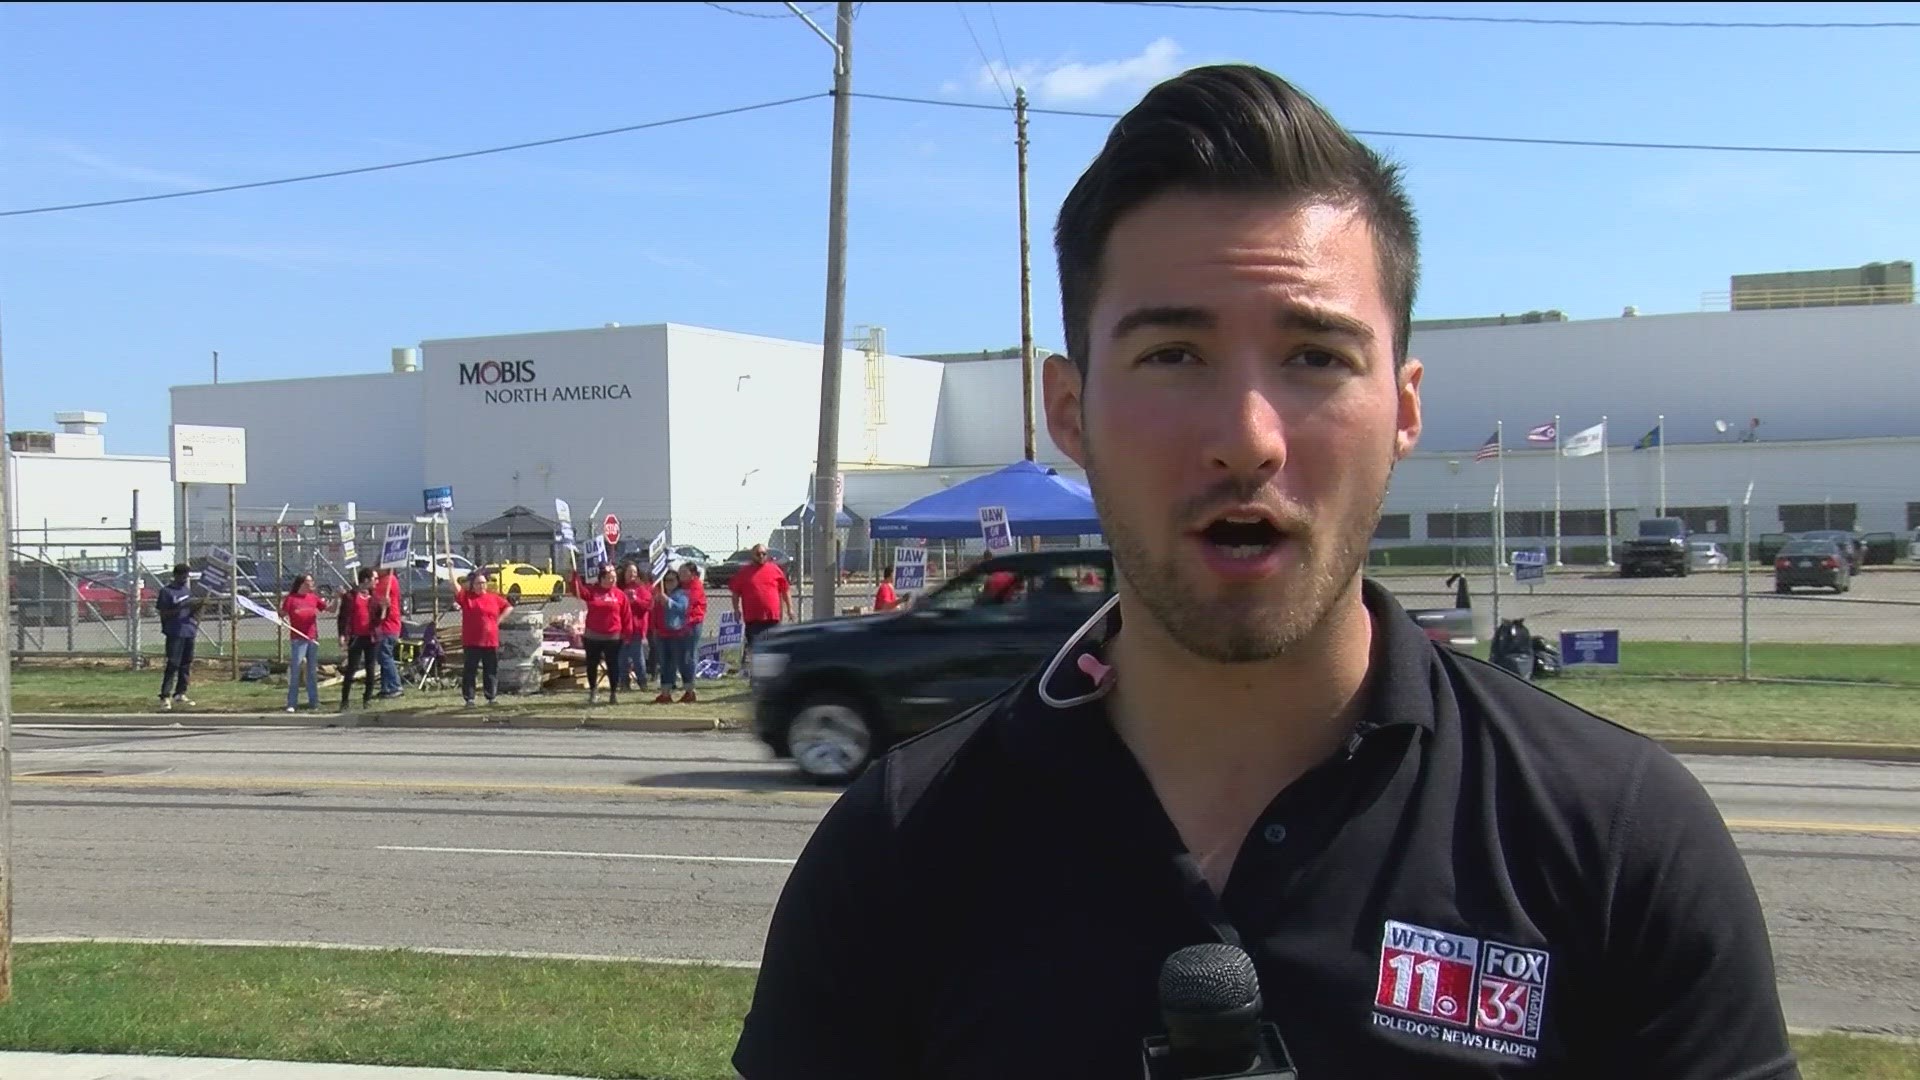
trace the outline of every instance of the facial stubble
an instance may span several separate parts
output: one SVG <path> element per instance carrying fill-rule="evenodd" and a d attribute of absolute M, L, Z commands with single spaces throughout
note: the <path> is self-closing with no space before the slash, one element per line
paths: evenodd
<path fill-rule="evenodd" d="M 1271 588 L 1250 588 L 1219 594 L 1194 561 L 1175 552 L 1158 554 L 1126 518 L 1103 481 L 1091 436 L 1083 436 L 1087 478 L 1122 586 L 1178 646 L 1198 658 L 1219 663 L 1251 663 L 1277 659 L 1315 635 L 1357 580 L 1380 518 L 1396 457 L 1391 451 L 1378 493 L 1362 502 L 1348 523 L 1309 522 L 1303 531 L 1289 533 L 1288 543 L 1305 545 L 1303 556 L 1276 598 Z"/>

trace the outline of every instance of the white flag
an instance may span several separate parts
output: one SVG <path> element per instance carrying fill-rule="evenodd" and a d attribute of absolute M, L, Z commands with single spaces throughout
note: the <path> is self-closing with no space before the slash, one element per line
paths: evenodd
<path fill-rule="evenodd" d="M 1604 447 L 1604 422 L 1578 432 L 1573 435 L 1565 442 L 1563 452 L 1566 457 L 1580 457 L 1598 454 Z"/>

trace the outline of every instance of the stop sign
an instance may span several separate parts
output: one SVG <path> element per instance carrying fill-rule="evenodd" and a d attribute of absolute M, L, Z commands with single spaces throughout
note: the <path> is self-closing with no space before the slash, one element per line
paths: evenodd
<path fill-rule="evenodd" d="M 617 517 L 610 513 L 604 518 L 603 531 L 606 542 L 610 545 L 617 545 L 620 534 L 620 525 Z"/>

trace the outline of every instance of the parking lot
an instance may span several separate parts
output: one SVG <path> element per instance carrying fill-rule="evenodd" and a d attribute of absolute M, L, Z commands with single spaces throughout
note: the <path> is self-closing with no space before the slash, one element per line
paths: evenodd
<path fill-rule="evenodd" d="M 1593 570 L 1569 570 L 1549 574 L 1547 581 L 1530 587 L 1503 580 L 1499 602 L 1500 618 L 1524 618 L 1535 634 L 1580 629 L 1619 629 L 1623 640 L 1734 642 L 1741 640 L 1741 574 L 1737 571 L 1696 571 L 1684 578 L 1623 578 Z M 1843 596 L 1806 591 L 1784 596 L 1774 594 L 1771 570 L 1756 568 L 1750 578 L 1751 639 L 1760 642 L 1870 644 L 1920 644 L 1920 571 L 1872 566 L 1853 579 L 1851 592 Z M 1454 592 L 1444 584 L 1451 571 L 1439 568 L 1427 573 L 1398 573 L 1377 577 L 1408 607 L 1452 607 Z M 1494 604 L 1491 576 L 1483 569 L 1468 572 L 1473 608 L 1490 621 Z"/>

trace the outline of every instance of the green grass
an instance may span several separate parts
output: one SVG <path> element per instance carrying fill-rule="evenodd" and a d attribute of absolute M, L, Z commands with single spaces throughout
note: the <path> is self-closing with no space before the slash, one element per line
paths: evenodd
<path fill-rule="evenodd" d="M 1828 686 L 1730 681 L 1673 681 L 1616 677 L 1544 680 L 1536 684 L 1596 714 L 1652 736 L 1873 743 L 1909 745 L 1920 744 L 1920 706 L 1913 688 L 1873 686 Z"/>
<path fill-rule="evenodd" d="M 1920 645 L 1857 645 L 1778 643 L 1756 643 L 1751 646 L 1752 674 L 1755 679 L 1789 679 L 1876 683 L 1920 687 Z M 1616 670 L 1578 670 L 1569 672 L 1569 678 L 1586 679 L 1628 676 L 1737 677 L 1741 670 L 1741 646 L 1737 643 L 1626 641 L 1621 646 L 1621 667 Z"/>
<path fill-rule="evenodd" d="M 725 1080 L 733 1075 L 728 1060 L 751 997 L 754 972 L 719 968 L 301 949 L 83 944 L 18 946 L 14 1002 L 0 1007 L 0 1049 L 429 1066 L 657 1080 Z M 1859 1037 L 1820 1035 L 1793 1038 L 1807 1080 L 1894 1080 L 1920 1075 L 1920 1045 Z"/>
<path fill-rule="evenodd" d="M 519 1071 L 589 1076 L 725 1080 L 733 1075 L 727 1061 L 750 998 L 754 972 L 726 969 L 322 950 L 78 944 L 19 946 L 14 1001 L 0 1008 L 0 1049 L 222 1057 Z"/>
<path fill-rule="evenodd" d="M 161 672 L 154 668 L 133 673 L 117 663 L 102 661 L 84 666 L 16 663 L 13 675 L 13 709 L 19 713 L 118 713 L 151 711 L 157 702 Z M 625 696 L 618 707 L 597 706 L 591 714 L 594 719 L 720 718 L 731 721 L 745 720 L 750 706 L 745 679 L 732 677 L 698 683 L 698 704 L 654 706 L 652 693 Z M 190 692 L 197 713 L 274 713 L 285 708 L 285 686 L 231 681 L 224 665 L 212 667 L 197 664 Z M 585 714 L 585 690 L 558 690 L 537 695 L 502 695 L 499 705 L 483 714 L 499 718 Z M 368 711 L 438 716 L 465 713 L 457 688 L 432 692 L 409 689 L 402 699 L 392 702 L 375 701 Z M 320 688 L 323 713 L 338 707 L 339 686 Z M 352 695 L 357 709 L 361 693 L 357 684 Z"/>

